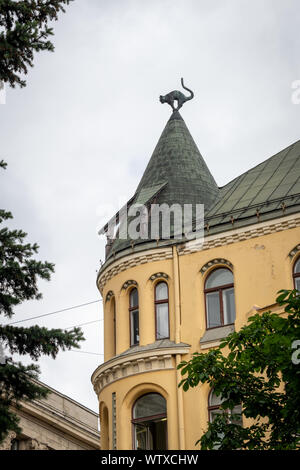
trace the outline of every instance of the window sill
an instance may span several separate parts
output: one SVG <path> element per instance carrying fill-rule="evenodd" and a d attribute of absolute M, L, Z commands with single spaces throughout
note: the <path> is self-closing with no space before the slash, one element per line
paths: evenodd
<path fill-rule="evenodd" d="M 200 340 L 200 348 L 203 349 L 207 349 L 209 348 L 218 346 L 220 344 L 221 340 L 228 336 L 228 335 L 234 331 L 234 324 L 229 324 L 231 325 L 227 325 L 220 327 L 207 330 L 206 331 Z"/>

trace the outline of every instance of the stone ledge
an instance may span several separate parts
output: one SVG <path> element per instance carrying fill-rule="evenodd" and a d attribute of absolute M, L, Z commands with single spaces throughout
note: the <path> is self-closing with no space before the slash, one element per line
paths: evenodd
<path fill-rule="evenodd" d="M 235 330 L 235 328 L 233 324 L 231 325 L 227 325 L 220 327 L 210 329 L 206 330 L 206 331 L 200 340 L 200 348 L 203 349 L 207 349 L 213 347 L 215 347 L 219 345 L 221 340 L 225 338 L 231 333 Z"/>
<path fill-rule="evenodd" d="M 144 346 L 140 346 L 130 349 L 99 366 L 94 372 L 91 379 L 97 395 L 106 386 L 118 380 L 137 374 L 160 370 L 173 370 L 175 369 L 172 357 L 178 354 L 188 354 L 191 345 L 183 343 L 177 343 L 167 340 L 163 340 Z"/>

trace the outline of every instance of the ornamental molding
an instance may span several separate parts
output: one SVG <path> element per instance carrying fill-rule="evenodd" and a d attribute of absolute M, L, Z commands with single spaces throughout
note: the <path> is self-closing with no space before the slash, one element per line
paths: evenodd
<path fill-rule="evenodd" d="M 134 280 L 129 280 L 125 282 L 122 286 L 121 290 L 125 290 L 130 286 L 136 286 L 138 285 L 136 281 Z"/>
<path fill-rule="evenodd" d="M 221 265 L 219 264 L 226 265 L 232 270 L 233 270 L 233 266 L 231 262 L 223 258 L 217 258 L 212 260 L 211 260 L 204 265 L 200 270 L 200 271 L 203 276 L 205 272 L 210 268 L 215 265 Z"/>
<path fill-rule="evenodd" d="M 169 278 L 168 274 L 161 272 L 157 272 L 159 273 L 156 273 L 150 276 L 149 281 L 150 279 L 153 283 L 156 279 L 160 279 L 162 278 L 168 280 L 166 279 L 170 279 Z"/>
<path fill-rule="evenodd" d="M 272 221 L 260 222 L 249 226 L 231 230 L 220 234 L 210 235 L 206 236 L 203 245 L 199 244 L 199 240 L 192 240 L 177 246 L 178 254 L 180 256 L 231 244 L 266 235 L 298 227 L 300 226 L 300 217 L 294 214 L 285 216 Z M 108 281 L 120 273 L 132 267 L 156 261 L 172 259 L 172 246 L 150 250 L 146 250 L 141 253 L 132 254 L 115 261 L 100 273 L 97 282 L 99 290 L 103 295 L 103 290 Z"/>
<path fill-rule="evenodd" d="M 291 258 L 289 259 L 293 259 L 296 254 L 300 252 L 300 244 L 299 244 L 295 246 L 290 252 L 288 256 Z"/>
<path fill-rule="evenodd" d="M 175 363 L 171 358 L 177 354 L 187 354 L 190 348 L 189 346 L 175 345 L 170 348 L 153 349 L 151 350 L 124 356 L 118 356 L 106 362 L 98 367 L 93 374 L 91 380 L 95 391 L 97 395 L 107 386 L 117 381 L 134 375 L 163 370 L 175 370 Z"/>
<path fill-rule="evenodd" d="M 145 251 L 141 254 L 137 254 L 129 255 L 115 262 L 107 267 L 99 277 L 98 282 L 98 287 L 102 295 L 103 294 L 103 290 L 107 282 L 115 276 L 128 269 L 133 267 L 151 262 L 169 259 L 172 259 L 172 247 L 162 248 L 153 250 L 149 250 Z"/>
<path fill-rule="evenodd" d="M 22 406 L 20 410 L 13 406 L 13 411 L 17 413 L 19 416 L 32 419 L 38 419 L 39 423 L 43 423 L 43 426 L 54 425 L 58 432 L 62 433 L 66 436 L 70 435 L 94 446 L 95 440 L 99 440 L 99 434 L 95 429 L 85 422 L 84 423 L 75 417 L 68 415 L 65 411 L 57 409 L 56 407 L 50 405 L 49 402 L 45 402 L 38 400 L 34 400 L 30 402 L 22 402 Z"/>
<path fill-rule="evenodd" d="M 243 228 L 232 230 L 225 237 L 224 234 L 218 234 L 205 237 L 205 240 L 202 246 L 201 250 L 199 250 L 199 240 L 193 240 L 186 243 L 177 250 L 179 255 L 189 254 L 198 251 L 204 251 L 213 248 L 223 246 L 250 239 L 298 227 L 300 226 L 300 217 L 293 214 L 282 218 L 270 221 L 258 223 L 247 227 L 247 229 Z"/>
<path fill-rule="evenodd" d="M 107 294 L 106 297 L 105 303 L 109 301 L 110 301 L 110 300 L 114 295 L 113 291 L 110 290 Z"/>
<path fill-rule="evenodd" d="M 27 441 L 26 442 L 26 450 L 49 450 L 49 448 L 47 445 L 47 444 L 41 442 L 34 438 Z"/>
<path fill-rule="evenodd" d="M 7 435 L 1 443 L 0 446 L 0 450 L 11 450 L 12 441 L 16 438 L 16 433 L 13 431 L 9 431 Z"/>
<path fill-rule="evenodd" d="M 22 446 L 19 450 L 49 450 L 49 448 L 47 444 L 41 442 L 34 438 L 24 438 L 19 440 L 20 445 Z M 12 441 L 17 437 L 16 433 L 12 431 L 10 431 L 2 442 L 0 446 L 0 450 L 11 450 L 12 445 Z"/>

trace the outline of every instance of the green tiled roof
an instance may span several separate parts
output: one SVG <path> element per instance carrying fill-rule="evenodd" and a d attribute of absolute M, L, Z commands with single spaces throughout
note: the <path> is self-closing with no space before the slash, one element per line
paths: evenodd
<path fill-rule="evenodd" d="M 206 223 L 210 225 L 210 230 L 218 226 L 218 231 L 222 230 L 221 225 L 225 231 L 224 225 L 230 223 L 233 216 L 235 228 L 242 224 L 242 221 L 250 217 L 255 217 L 260 220 L 277 217 L 286 213 L 290 213 L 299 210 L 300 200 L 300 140 L 236 178 L 220 189 L 219 198 L 205 214 Z"/>
<path fill-rule="evenodd" d="M 158 204 L 166 203 L 170 206 L 175 203 L 182 204 L 204 204 L 205 212 L 205 234 L 219 233 L 261 221 L 274 219 L 284 215 L 300 211 L 300 140 L 239 176 L 221 188 L 218 187 L 179 112 L 174 112 L 167 123 L 154 151 L 130 204 L 149 204 L 154 202 Z M 123 240 L 117 238 L 112 245 L 107 258 L 133 246 L 130 239 Z M 151 240 L 134 240 L 134 246 L 144 243 L 144 248 L 151 246 Z"/>
<path fill-rule="evenodd" d="M 167 181 L 163 181 L 163 182 L 143 188 L 141 190 L 138 194 L 134 200 L 134 204 L 139 205 L 144 205 L 148 203 L 159 192 L 167 185 Z"/>

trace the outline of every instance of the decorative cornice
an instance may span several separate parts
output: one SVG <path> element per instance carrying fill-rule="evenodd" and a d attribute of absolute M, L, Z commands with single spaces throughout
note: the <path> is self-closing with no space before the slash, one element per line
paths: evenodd
<path fill-rule="evenodd" d="M 225 233 L 213 235 L 210 237 L 206 237 L 200 251 L 204 251 L 213 248 L 223 246 L 250 239 L 274 233 L 293 228 L 300 227 L 300 217 L 295 217 L 295 214 L 277 219 L 277 222 L 273 221 L 263 222 L 251 226 L 246 230 L 243 228 L 236 229 L 228 232 L 228 235 L 224 236 Z M 178 248 L 178 254 L 180 255 L 189 254 L 199 250 L 199 240 L 195 245 L 195 241 L 190 241 Z M 196 250 L 194 247 L 196 244 Z"/>
<path fill-rule="evenodd" d="M 172 248 L 164 248 L 166 247 L 154 250 L 150 250 L 142 253 L 138 255 L 134 254 L 123 258 L 115 262 L 111 265 L 107 267 L 99 277 L 98 282 L 98 287 L 102 295 L 106 283 L 116 275 L 132 267 L 140 265 L 151 262 L 163 260 L 168 259 L 172 259 Z"/>
<path fill-rule="evenodd" d="M 223 258 L 219 258 L 211 260 L 204 265 L 200 270 L 203 276 L 204 274 L 211 266 L 219 264 L 226 265 L 231 269 L 233 270 L 233 266 L 231 262 Z"/>
<path fill-rule="evenodd" d="M 169 279 L 169 278 L 168 274 L 161 272 L 157 272 L 159 273 L 156 273 L 150 276 L 149 280 L 153 281 L 152 282 L 156 280 L 157 279 L 163 278 L 165 279 Z"/>
<path fill-rule="evenodd" d="M 152 371 L 157 370 L 163 370 L 174 369 L 172 362 L 172 356 L 169 354 L 160 355 L 152 356 L 146 359 L 140 359 L 124 362 L 121 366 L 117 365 L 110 369 L 104 372 L 99 374 L 93 384 L 96 394 L 99 395 L 103 388 L 112 383 L 116 381 L 133 375 Z"/>
<path fill-rule="evenodd" d="M 117 381 L 133 375 L 155 371 L 164 370 L 170 370 L 175 369 L 175 364 L 171 357 L 177 354 L 187 354 L 190 349 L 189 345 L 175 344 L 171 347 L 157 348 L 146 350 L 136 353 L 130 354 L 123 356 L 118 356 L 106 362 L 98 367 L 93 374 L 91 379 L 95 391 L 97 395 L 101 392 L 103 388 Z"/>
<path fill-rule="evenodd" d="M 245 228 L 233 229 L 219 234 L 209 235 L 206 236 L 203 244 L 199 246 L 199 240 L 193 241 L 189 241 L 178 246 L 178 255 L 184 255 L 199 251 L 203 251 L 217 247 L 223 246 L 258 237 L 289 229 L 295 228 L 300 226 L 300 218 L 297 214 L 293 214 L 269 221 L 256 223 Z M 139 254 L 133 254 L 117 260 L 108 266 L 99 275 L 97 285 L 102 294 L 105 286 L 108 281 L 118 274 L 132 267 L 151 262 L 163 260 L 172 259 L 172 247 L 165 247 L 144 251 Z"/>
<path fill-rule="evenodd" d="M 289 255 L 290 259 L 294 259 L 293 258 L 296 254 L 300 252 L 300 244 L 296 245 L 290 252 Z"/>
<path fill-rule="evenodd" d="M 135 285 L 133 286 L 137 286 L 137 282 L 134 280 L 129 280 L 125 282 L 122 287 L 121 290 L 125 290 L 130 286 Z"/>
<path fill-rule="evenodd" d="M 12 409 L 19 416 L 29 419 L 36 419 L 40 425 L 47 426 L 55 426 L 57 433 L 62 433 L 66 436 L 69 436 L 78 440 L 83 441 L 90 445 L 94 448 L 98 448 L 99 433 L 96 429 L 90 426 L 87 422 L 83 422 L 73 416 L 68 415 L 65 411 L 59 410 L 48 403 L 40 400 L 34 400 L 30 402 L 22 402 L 19 410 L 14 403 Z"/>

